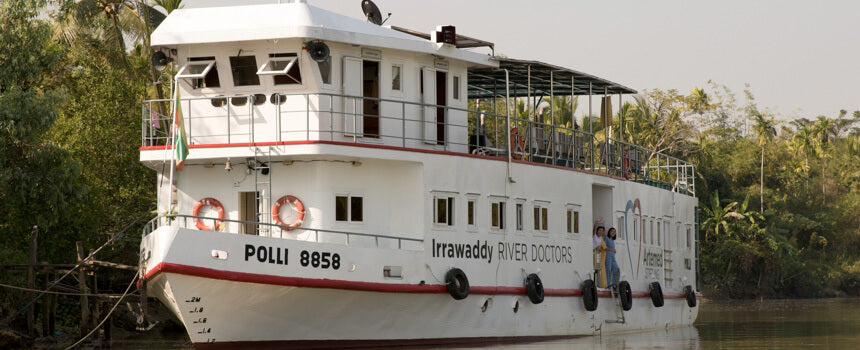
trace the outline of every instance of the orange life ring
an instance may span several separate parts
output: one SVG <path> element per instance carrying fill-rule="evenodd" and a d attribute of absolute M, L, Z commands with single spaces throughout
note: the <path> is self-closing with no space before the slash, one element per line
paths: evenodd
<path fill-rule="evenodd" d="M 630 178 L 633 174 L 633 165 L 630 161 L 630 152 L 629 152 L 624 151 L 624 177 L 628 180 L 630 180 Z"/>
<path fill-rule="evenodd" d="M 629 180 L 631 178 L 632 174 L 632 165 L 628 151 L 625 151 L 623 155 L 624 177 Z"/>
<path fill-rule="evenodd" d="M 524 139 L 522 135 L 521 136 L 517 127 L 512 127 L 510 135 L 510 140 L 509 144 L 512 155 L 512 157 L 516 159 L 520 159 L 522 155 L 514 153 L 520 152 L 520 153 L 524 151 Z"/>
<path fill-rule="evenodd" d="M 213 231 L 223 223 L 223 221 L 219 220 L 215 222 L 215 227 L 210 227 L 205 225 L 199 216 L 200 212 L 203 207 L 210 206 L 214 208 L 218 213 L 218 219 L 223 219 L 225 215 L 224 209 L 222 205 L 218 200 L 213 198 L 208 197 L 202 199 L 196 203 L 194 207 L 192 212 L 192 216 L 195 216 L 196 228 L 199 230 L 209 231 Z"/>
<path fill-rule="evenodd" d="M 305 214 L 305 209 L 301 200 L 292 195 L 289 195 L 280 197 L 273 206 L 272 211 L 272 217 L 275 224 L 279 225 L 283 230 L 290 231 L 302 225 Z M 280 207 L 288 201 L 294 206 L 298 214 L 296 220 L 289 224 L 283 222 L 280 217 Z"/>

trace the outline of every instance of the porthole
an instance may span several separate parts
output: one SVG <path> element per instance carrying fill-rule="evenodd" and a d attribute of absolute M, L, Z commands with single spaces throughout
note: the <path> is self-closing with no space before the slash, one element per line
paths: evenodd
<path fill-rule="evenodd" d="M 218 98 L 214 98 L 210 99 L 211 105 L 214 107 L 221 107 L 225 106 L 227 102 L 226 98 L 220 97 Z"/>
<path fill-rule="evenodd" d="M 232 97 L 231 100 L 231 104 L 234 106 L 243 106 L 247 104 L 247 97 L 243 96 L 241 97 Z"/>
<path fill-rule="evenodd" d="M 258 106 L 264 104 L 266 101 L 266 96 L 263 94 L 254 94 L 253 97 L 254 98 L 253 102 L 255 106 Z"/>
<path fill-rule="evenodd" d="M 270 102 L 275 105 L 280 105 L 286 102 L 287 98 L 288 97 L 284 94 L 273 93 L 270 98 Z"/>

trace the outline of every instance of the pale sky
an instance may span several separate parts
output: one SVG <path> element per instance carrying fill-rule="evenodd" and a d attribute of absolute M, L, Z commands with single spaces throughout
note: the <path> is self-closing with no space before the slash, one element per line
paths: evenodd
<path fill-rule="evenodd" d="M 641 91 L 645 89 L 676 89 L 685 95 L 695 87 L 705 87 L 708 80 L 728 86 L 743 104 L 744 83 L 749 83 L 761 110 L 769 110 L 782 119 L 823 115 L 835 117 L 840 109 L 860 110 L 860 1 L 730 0 L 711 1 L 671 0 L 582 1 L 578 0 L 427 0 L 422 2 L 409 0 L 374 0 L 385 16 L 391 11 L 392 17 L 385 23 L 427 32 L 439 25 L 455 25 L 458 33 L 495 43 L 496 53 L 520 59 L 533 59 L 589 73 Z M 357 18 L 363 18 L 359 0 L 308 0 L 309 4 Z M 273 3 L 277 0 L 184 0 L 186 7 L 210 6 L 224 4 Z"/>

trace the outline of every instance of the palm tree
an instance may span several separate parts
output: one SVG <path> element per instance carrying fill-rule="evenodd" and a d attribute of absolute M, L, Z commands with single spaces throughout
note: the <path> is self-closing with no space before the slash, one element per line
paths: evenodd
<path fill-rule="evenodd" d="M 729 234 L 729 225 L 732 219 L 744 219 L 741 215 L 735 212 L 735 207 L 739 204 L 736 202 L 732 202 L 726 205 L 725 207 L 720 204 L 719 194 L 716 190 L 712 199 L 710 208 L 707 207 L 703 208 L 706 218 L 702 223 L 702 227 L 705 232 L 705 240 L 707 241 L 712 232 L 716 240 L 720 235 L 721 227 L 725 234 Z"/>
<path fill-rule="evenodd" d="M 750 109 L 751 118 L 754 124 L 753 127 L 758 136 L 757 140 L 758 144 L 761 148 L 760 175 L 760 212 L 764 212 L 763 206 L 764 206 L 763 192 L 764 186 L 764 165 L 765 145 L 772 141 L 776 134 L 775 122 L 773 118 L 763 116 L 753 105 Z"/>
<path fill-rule="evenodd" d="M 802 125 L 792 137 L 791 142 L 791 147 L 795 152 L 797 154 L 802 153 L 804 157 L 804 166 L 803 170 L 804 174 L 807 174 L 809 170 L 809 154 L 814 152 L 813 143 L 813 131 L 811 127 Z M 805 180 L 808 184 L 808 175 Z"/>
<path fill-rule="evenodd" d="M 819 116 L 813 126 L 814 143 L 816 151 L 820 156 L 822 164 L 822 202 L 826 204 L 826 167 L 827 163 L 826 158 L 830 157 L 829 151 L 831 147 L 831 143 L 836 137 L 837 130 L 834 121 L 824 116 Z"/>

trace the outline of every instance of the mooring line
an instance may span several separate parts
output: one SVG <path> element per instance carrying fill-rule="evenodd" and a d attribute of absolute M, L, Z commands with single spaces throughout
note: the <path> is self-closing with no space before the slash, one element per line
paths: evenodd
<path fill-rule="evenodd" d="M 136 273 L 123 294 L 119 299 L 109 311 L 103 320 L 93 329 L 86 335 L 76 342 L 65 349 L 68 350 L 73 348 L 81 343 L 88 338 L 99 329 L 100 329 L 113 313 L 124 297 L 128 295 L 130 290 L 137 280 L 140 275 Z"/>
<path fill-rule="evenodd" d="M 99 297 L 116 298 L 120 297 L 120 294 L 115 294 L 95 293 L 97 294 L 89 293 L 81 293 L 65 292 L 46 290 L 34 289 L 4 284 L 0 283 L 0 287 L 6 288 L 26 291 L 33 292 L 38 292 L 46 294 L 62 295 L 75 296 L 88 296 Z"/>
<path fill-rule="evenodd" d="M 51 285 L 47 287 L 46 291 L 50 290 L 74 271 L 91 259 L 101 250 L 116 240 L 117 240 L 124 236 L 125 232 L 141 219 L 149 215 L 154 208 L 153 206 L 128 224 L 121 230 L 101 246 L 97 249 L 92 251 L 87 257 L 82 260 L 58 279 L 54 281 Z M 16 312 L 11 314 L 5 319 L 3 320 L 3 324 L 9 324 L 13 319 L 31 306 L 39 299 L 47 293 L 43 292 L 41 292 L 22 308 Z"/>

